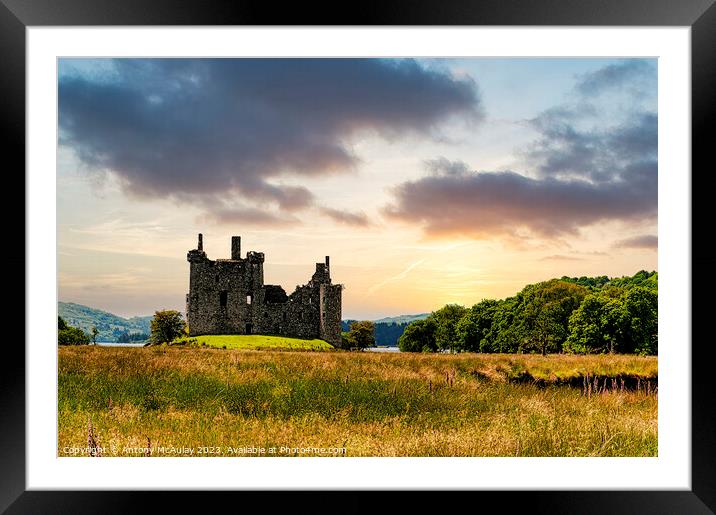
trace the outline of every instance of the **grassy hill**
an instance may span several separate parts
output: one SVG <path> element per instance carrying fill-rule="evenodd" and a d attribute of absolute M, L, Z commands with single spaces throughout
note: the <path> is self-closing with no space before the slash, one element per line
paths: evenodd
<path fill-rule="evenodd" d="M 277 336 L 255 335 L 208 335 L 177 339 L 173 344 L 182 343 L 195 342 L 196 345 L 217 348 L 238 349 L 270 349 L 329 350 L 334 348 L 325 341 L 317 339 L 308 340 Z"/>
<path fill-rule="evenodd" d="M 58 314 L 71 326 L 78 327 L 90 335 L 92 327 L 96 326 L 99 331 L 97 341 L 116 342 L 122 333 L 135 334 L 139 333 L 148 335 L 150 331 L 150 322 L 154 315 L 147 316 L 124 318 L 105 311 L 74 303 L 64 302 L 58 302 Z"/>

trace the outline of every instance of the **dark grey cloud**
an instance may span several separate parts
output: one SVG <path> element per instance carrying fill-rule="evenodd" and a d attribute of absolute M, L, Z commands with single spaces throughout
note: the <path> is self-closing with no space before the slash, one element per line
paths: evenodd
<path fill-rule="evenodd" d="M 467 164 L 461 161 L 451 161 L 441 155 L 440 157 L 430 160 L 425 160 L 423 164 L 426 170 L 435 175 L 460 175 L 469 171 L 469 168 Z"/>
<path fill-rule="evenodd" d="M 651 249 L 655 250 L 658 249 L 658 237 L 654 235 L 641 235 L 617 241 L 613 246 L 614 248 L 623 249 Z"/>
<path fill-rule="evenodd" d="M 334 209 L 332 208 L 323 207 L 319 209 L 323 215 L 339 223 L 356 227 L 368 227 L 372 225 L 366 214 L 362 212 L 352 212 Z"/>
<path fill-rule="evenodd" d="M 625 60 L 621 62 L 603 67 L 595 71 L 580 75 L 575 87 L 576 91 L 585 96 L 598 95 L 610 90 L 628 89 L 631 93 L 637 93 L 650 81 L 656 81 L 656 60 L 647 60 L 634 58 Z"/>
<path fill-rule="evenodd" d="M 305 187 L 280 185 L 284 177 L 302 177 L 344 172 L 358 165 L 361 159 L 352 152 L 350 143 L 358 134 L 370 132 L 389 139 L 409 134 L 437 137 L 440 124 L 454 116 L 481 118 L 482 104 L 473 80 L 454 77 L 445 72 L 426 69 L 414 60 L 344 59 L 116 59 L 112 73 L 105 76 L 69 74 L 59 76 L 59 113 L 60 143 L 72 148 L 83 163 L 116 175 L 128 194 L 146 198 L 167 197 L 200 204 L 219 220 L 246 217 L 250 209 L 260 209 L 255 218 L 269 221 L 268 204 L 285 214 L 313 205 L 313 194 Z M 235 207 L 226 209 L 225 202 L 234 203 Z"/>
<path fill-rule="evenodd" d="M 588 128 L 580 128 L 574 117 L 578 116 L 576 109 L 560 108 L 542 113 L 530 122 L 540 135 L 539 139 L 535 142 L 523 153 L 532 165 L 535 172 L 544 177 L 551 176 L 566 178 L 582 178 L 596 182 L 609 182 L 620 178 L 638 163 L 652 165 L 655 180 L 658 144 L 658 119 L 656 113 L 640 112 L 634 114 L 627 120 L 615 126 L 600 129 Z"/>
<path fill-rule="evenodd" d="M 401 184 L 394 189 L 395 201 L 384 209 L 384 214 L 391 219 L 420 225 L 429 236 L 459 235 L 477 238 L 487 238 L 495 236 L 517 236 L 525 229 L 537 236 L 551 238 L 576 234 L 582 227 L 605 221 L 642 221 L 656 216 L 656 183 L 648 172 L 637 171 L 629 177 L 629 181 L 616 181 L 598 184 L 583 180 L 566 180 L 553 178 L 535 179 L 510 171 L 493 172 L 468 172 L 461 174 L 433 175 Z"/>

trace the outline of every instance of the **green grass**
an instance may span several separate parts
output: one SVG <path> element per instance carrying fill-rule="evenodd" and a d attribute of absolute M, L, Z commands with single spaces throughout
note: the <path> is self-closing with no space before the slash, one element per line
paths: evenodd
<path fill-rule="evenodd" d="M 335 348 L 323 340 L 317 339 L 308 340 L 278 336 L 254 335 L 203 335 L 178 339 L 172 344 L 191 343 L 196 341 L 196 345 L 222 349 L 279 349 L 302 350 L 310 350 L 317 351 L 334 349 Z"/>
<path fill-rule="evenodd" d="M 591 374 L 637 372 L 641 375 L 655 374 L 658 359 L 629 356 L 426 355 L 418 354 L 220 350 L 204 347 L 176 346 L 121 348 L 84 346 L 59 348 L 58 390 L 58 453 L 68 455 L 61 449 L 86 446 L 89 418 L 99 445 L 106 446 L 105 456 L 130 456 L 124 448 L 146 445 L 149 440 L 155 457 L 163 446 L 199 448 L 206 446 L 221 448 L 220 455 L 229 456 L 231 446 L 346 448 L 347 456 L 657 456 L 657 394 L 643 391 L 609 391 L 585 395 L 579 387 L 511 383 L 509 371 L 525 370 L 555 376 L 583 372 Z"/>

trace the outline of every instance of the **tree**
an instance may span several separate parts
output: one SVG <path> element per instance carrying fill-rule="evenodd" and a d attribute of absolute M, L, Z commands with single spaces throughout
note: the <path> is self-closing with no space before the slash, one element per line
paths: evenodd
<path fill-rule="evenodd" d="M 68 329 L 66 328 L 68 327 L 65 321 L 62 317 L 58 316 L 58 330 Z"/>
<path fill-rule="evenodd" d="M 456 326 L 457 350 L 469 352 L 494 352 L 493 347 L 494 341 L 492 333 L 492 326 L 495 314 L 499 304 L 496 300 L 483 300 L 466 311 Z"/>
<path fill-rule="evenodd" d="M 467 352 L 476 352 L 479 348 L 479 344 L 481 337 L 481 333 L 478 320 L 472 308 L 466 312 L 459 320 L 455 329 L 457 341 L 455 347 L 458 352 L 464 351 Z"/>
<path fill-rule="evenodd" d="M 375 323 L 371 321 L 358 321 L 351 324 L 350 329 L 345 337 L 347 342 L 350 347 L 357 347 L 362 349 L 368 347 L 375 346 Z"/>
<path fill-rule="evenodd" d="M 629 321 L 628 334 L 629 348 L 626 352 L 635 352 L 639 354 L 657 354 L 658 350 L 657 344 L 658 324 L 658 294 L 653 289 L 637 286 L 628 290 L 624 299 L 624 308 L 627 314 Z"/>
<path fill-rule="evenodd" d="M 450 353 L 458 347 L 457 326 L 461 318 L 467 311 L 465 307 L 457 304 L 449 304 L 434 312 L 428 317 L 435 321 L 435 343 L 438 349 L 443 350 L 450 350 Z"/>
<path fill-rule="evenodd" d="M 91 336 L 93 345 L 96 345 L 96 338 L 99 333 L 99 331 L 96 326 L 93 326 L 91 330 Z"/>
<path fill-rule="evenodd" d="M 563 342 L 567 339 L 569 326 L 569 319 L 573 312 L 578 308 L 588 292 L 587 288 L 577 284 L 560 280 L 552 280 L 534 285 L 525 289 L 524 302 L 525 302 L 523 323 L 525 327 L 528 339 L 524 347 L 528 350 L 536 349 L 544 355 L 549 351 L 556 352 L 561 352 Z"/>
<path fill-rule="evenodd" d="M 522 314 L 524 310 L 523 296 L 520 292 L 517 296 L 506 299 L 497 306 L 494 313 L 492 327 L 492 332 L 490 338 L 490 345 L 494 352 L 505 353 L 515 353 L 521 350 L 522 343 L 527 339 L 525 328 L 522 322 Z"/>
<path fill-rule="evenodd" d="M 601 336 L 605 344 L 605 350 L 611 353 L 620 352 L 630 352 L 626 344 L 629 325 L 629 315 L 625 308 L 624 301 L 624 294 L 607 300 L 603 306 L 600 323 Z"/>
<path fill-rule="evenodd" d="M 176 338 L 182 335 L 185 325 L 182 315 L 178 311 L 172 310 L 163 310 L 161 311 L 156 311 L 154 317 L 151 321 L 150 326 L 151 330 L 150 341 L 155 344 L 171 342 Z"/>
<path fill-rule="evenodd" d="M 429 317 L 428 319 L 414 321 L 407 325 L 403 333 L 398 340 L 398 345 L 401 352 L 435 352 L 437 348 L 435 341 L 436 322 Z"/>
<path fill-rule="evenodd" d="M 603 326 L 604 308 L 607 301 L 600 296 L 593 294 L 589 294 L 582 302 L 578 309 L 574 311 L 569 320 L 569 334 L 563 346 L 563 351 L 571 353 L 582 353 L 603 352 L 605 345 L 603 335 Z"/>
<path fill-rule="evenodd" d="M 561 322 L 562 314 L 558 301 L 551 301 L 542 305 L 537 315 L 533 320 L 531 334 L 533 342 L 542 355 L 546 355 L 548 350 L 556 350 L 565 331 Z"/>
<path fill-rule="evenodd" d="M 58 345 L 87 345 L 90 341 L 89 336 L 80 329 L 76 327 L 65 326 L 65 329 L 60 329 L 58 332 Z"/>

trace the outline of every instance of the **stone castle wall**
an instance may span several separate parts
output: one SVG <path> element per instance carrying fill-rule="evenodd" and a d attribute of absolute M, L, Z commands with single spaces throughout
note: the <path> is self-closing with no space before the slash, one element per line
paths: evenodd
<path fill-rule="evenodd" d="M 190 264 L 190 290 L 187 296 L 187 321 L 191 335 L 216 334 L 261 334 L 323 339 L 334 345 L 341 345 L 341 307 L 342 285 L 331 283 L 328 256 L 325 263 L 316 263 L 316 270 L 307 285 L 299 286 L 288 296 L 281 286 L 264 284 L 263 275 L 264 254 L 259 252 L 248 252 L 246 258 L 241 258 L 240 237 L 232 236 L 231 253 L 232 259 L 209 260 L 203 250 L 203 235 L 199 235 L 198 248 L 188 251 L 187 258 Z"/>

